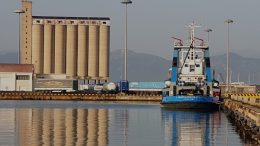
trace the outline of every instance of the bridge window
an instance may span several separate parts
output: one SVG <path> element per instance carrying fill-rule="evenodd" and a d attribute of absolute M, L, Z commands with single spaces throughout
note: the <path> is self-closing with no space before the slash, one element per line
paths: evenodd
<path fill-rule="evenodd" d="M 195 65 L 190 65 L 190 72 L 194 72 L 195 70 Z"/>

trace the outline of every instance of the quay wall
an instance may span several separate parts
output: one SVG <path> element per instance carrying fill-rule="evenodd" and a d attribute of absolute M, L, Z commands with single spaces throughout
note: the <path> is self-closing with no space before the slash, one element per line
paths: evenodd
<path fill-rule="evenodd" d="M 121 94 L 93 94 L 73 93 L 51 93 L 33 92 L 0 92 L 0 100 L 77 100 L 96 101 L 151 101 L 160 102 L 161 100 L 161 96 L 159 95 L 141 95 Z"/>
<path fill-rule="evenodd" d="M 252 99 L 259 99 L 257 98 L 243 97 L 245 98 L 241 97 L 243 96 L 237 97 L 233 95 L 232 98 L 226 99 L 225 98 L 224 106 L 224 110 L 230 118 L 236 125 L 240 130 L 240 131 L 245 137 L 250 138 L 256 141 L 256 143 L 260 144 L 260 106 L 254 102 L 252 101 L 257 101 Z M 250 98 L 249 100 L 247 99 Z"/>

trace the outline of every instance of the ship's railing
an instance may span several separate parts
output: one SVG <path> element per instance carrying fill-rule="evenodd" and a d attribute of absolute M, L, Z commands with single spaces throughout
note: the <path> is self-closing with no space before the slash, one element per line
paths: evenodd
<path fill-rule="evenodd" d="M 174 42 L 174 47 L 177 48 L 189 48 L 191 45 L 190 41 L 187 41 L 183 43 L 178 41 L 176 42 Z M 209 47 L 209 43 L 207 42 L 203 42 L 203 43 L 195 41 L 194 46 L 192 47 L 199 48 L 201 47 L 202 48 L 208 48 Z"/>

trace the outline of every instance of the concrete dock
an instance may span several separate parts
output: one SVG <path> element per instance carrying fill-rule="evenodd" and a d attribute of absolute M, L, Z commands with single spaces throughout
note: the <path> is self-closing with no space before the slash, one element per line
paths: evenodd
<path fill-rule="evenodd" d="M 260 94 L 233 94 L 225 99 L 223 107 L 227 114 L 237 126 L 245 136 L 250 138 L 254 140 L 260 145 Z M 129 94 L 95 94 L 73 93 L 54 93 L 32 92 L 0 92 L 0 100 L 73 100 L 96 101 L 145 101 L 160 102 L 162 97 L 159 95 L 143 94 L 139 95 Z"/>
<path fill-rule="evenodd" d="M 234 121 L 237 126 L 246 138 L 250 138 L 254 140 L 259 144 L 260 144 L 260 106 L 259 102 L 260 98 L 260 94 L 235 94 L 230 96 L 230 98 L 226 99 L 224 103 L 224 109 L 229 117 L 230 117 L 232 121 Z"/>
<path fill-rule="evenodd" d="M 0 100 L 77 100 L 96 101 L 96 100 L 103 101 L 153 101 L 160 102 L 162 97 L 161 96 L 161 95 L 148 95 L 143 94 L 139 95 L 129 94 L 94 94 L 74 93 L 51 93 L 33 92 L 0 92 Z"/>

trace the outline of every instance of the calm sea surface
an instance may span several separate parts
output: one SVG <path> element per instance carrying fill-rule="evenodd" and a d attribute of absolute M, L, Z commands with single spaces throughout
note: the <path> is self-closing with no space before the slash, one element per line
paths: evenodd
<path fill-rule="evenodd" d="M 0 101 L 0 146 L 14 145 L 29 146 L 42 145 L 67 146 L 79 146 L 83 145 L 92 146 L 251 146 L 250 142 L 245 142 L 236 131 L 236 129 L 227 119 L 226 115 L 220 111 L 210 112 L 194 111 L 166 110 L 161 108 L 159 104 L 147 103 L 107 102 L 92 102 L 80 101 L 76 102 L 58 101 Z"/>

